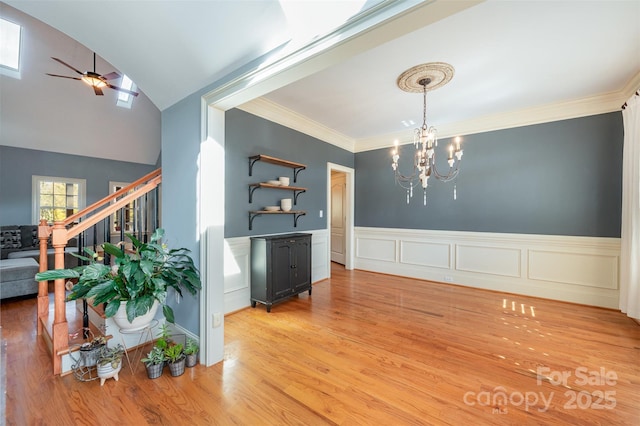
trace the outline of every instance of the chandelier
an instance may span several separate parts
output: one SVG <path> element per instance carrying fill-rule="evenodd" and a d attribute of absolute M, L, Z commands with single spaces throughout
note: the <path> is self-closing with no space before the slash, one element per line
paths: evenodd
<path fill-rule="evenodd" d="M 448 157 L 447 162 L 449 167 L 447 173 L 440 173 L 436 167 L 436 155 L 435 148 L 438 144 L 437 131 L 433 126 L 427 126 L 426 117 L 426 96 L 428 91 L 434 90 L 448 83 L 454 75 L 454 68 L 446 63 L 436 62 L 415 66 L 405 71 L 398 77 L 397 84 L 400 89 L 412 93 L 423 92 L 423 122 L 421 127 L 415 129 L 413 142 L 416 149 L 412 172 L 408 176 L 400 173 L 398 165 L 399 158 L 398 141 L 394 142 L 395 146 L 392 155 L 392 166 L 396 183 L 407 191 L 407 205 L 413 195 L 414 188 L 421 184 L 424 193 L 423 202 L 426 207 L 426 192 L 429 177 L 433 176 L 438 180 L 445 182 L 451 181 L 457 177 L 463 152 L 460 146 L 460 137 L 456 137 L 448 148 Z M 457 199 L 456 187 L 454 182 L 454 199 Z"/>

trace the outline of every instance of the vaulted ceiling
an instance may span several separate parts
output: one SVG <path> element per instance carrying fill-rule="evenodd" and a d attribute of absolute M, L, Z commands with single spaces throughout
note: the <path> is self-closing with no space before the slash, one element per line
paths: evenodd
<path fill-rule="evenodd" d="M 409 135 L 422 116 L 422 96 L 401 91 L 396 85 L 398 75 L 413 65 L 429 62 L 448 62 L 456 69 L 451 83 L 428 94 L 428 122 L 439 127 L 441 134 L 468 133 L 618 110 L 622 104 L 640 85 L 640 1 L 517 1 L 453 2 L 406 0 L 391 2 L 369 1 L 359 6 L 360 14 L 350 21 L 371 19 L 371 12 L 385 8 L 395 11 L 355 35 L 364 41 L 327 61 L 325 66 L 291 75 L 263 90 L 259 99 L 238 101 L 236 105 L 355 151 L 389 145 L 394 138 Z M 219 82 L 266 54 L 290 49 L 294 24 L 309 23 L 302 18 L 293 21 L 281 2 L 269 0 L 255 1 L 44 1 L 5 0 L 10 5 L 63 32 L 102 57 L 120 71 L 132 77 L 142 91 L 159 110 L 166 109 L 184 97 L 208 85 Z M 299 3 L 322 10 L 328 3 L 310 1 Z M 52 70 L 50 55 L 39 57 Z M 314 10 L 315 21 L 322 20 Z"/>

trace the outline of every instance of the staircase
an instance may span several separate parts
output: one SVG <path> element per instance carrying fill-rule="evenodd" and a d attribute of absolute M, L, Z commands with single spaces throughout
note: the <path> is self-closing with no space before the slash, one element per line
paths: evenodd
<path fill-rule="evenodd" d="M 162 180 L 161 169 L 156 170 L 62 221 L 49 225 L 46 220 L 41 220 L 39 227 L 40 255 L 40 272 L 48 270 L 47 249 L 50 241 L 55 253 L 53 269 L 63 269 L 65 249 L 71 239 L 77 239 L 78 252 L 83 254 L 86 246 L 98 253 L 103 242 L 112 242 L 125 241 L 125 234 L 134 234 L 140 241 L 146 241 L 159 225 L 159 186 Z M 70 344 L 69 328 L 67 320 L 65 297 L 65 283 L 63 279 L 54 281 L 53 308 L 50 308 L 49 286 L 47 281 L 39 282 L 37 321 L 37 333 L 44 338 L 50 348 L 54 375 L 62 375 L 70 370 L 69 352 Z M 89 328 L 89 310 L 85 300 L 83 310 L 83 331 Z M 105 255 L 105 263 L 109 264 L 109 256 Z M 91 312 L 92 316 L 100 317 L 99 313 Z"/>

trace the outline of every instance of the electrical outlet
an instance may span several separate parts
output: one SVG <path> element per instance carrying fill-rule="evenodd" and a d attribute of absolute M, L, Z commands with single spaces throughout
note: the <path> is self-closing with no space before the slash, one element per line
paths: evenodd
<path fill-rule="evenodd" d="M 323 216 L 323 210 L 320 210 L 319 213 L 319 217 L 322 218 Z"/>
<path fill-rule="evenodd" d="M 453 277 L 449 275 L 445 275 L 444 277 L 444 281 L 447 282 L 453 282 Z"/>

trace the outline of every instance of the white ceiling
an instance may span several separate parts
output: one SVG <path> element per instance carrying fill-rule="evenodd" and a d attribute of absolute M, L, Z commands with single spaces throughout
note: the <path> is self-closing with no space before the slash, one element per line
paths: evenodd
<path fill-rule="evenodd" d="M 267 95 L 267 99 L 314 119 L 339 132 L 358 140 L 392 133 L 402 129 L 402 120 L 422 121 L 422 95 L 402 92 L 396 85 L 396 79 L 403 71 L 417 64 L 436 61 L 451 63 L 456 71 L 451 83 L 428 94 L 428 121 L 432 124 L 454 123 L 478 117 L 590 97 L 620 90 L 640 71 L 640 2 L 512 2 L 499 1 L 482 3 L 405 36 L 353 57 L 346 61 Z"/>
<path fill-rule="evenodd" d="M 421 121 L 421 95 L 404 93 L 394 84 L 400 72 L 420 63 L 441 61 L 451 63 L 457 72 L 450 83 L 428 95 L 428 121 L 448 134 L 458 131 L 471 132 L 616 110 L 640 85 L 640 0 L 618 1 L 513 1 L 465 2 L 468 8 L 407 34 L 389 31 L 389 39 L 381 38 L 345 55 L 314 74 L 289 82 L 262 97 L 260 107 L 246 107 L 250 112 L 270 108 L 281 115 L 290 111 L 301 122 L 308 119 L 309 125 L 300 124 L 298 129 L 312 133 L 320 127 L 330 131 L 343 141 L 352 141 L 355 151 L 391 144 L 390 138 L 411 132 L 401 123 L 408 120 Z M 131 77 L 161 111 L 186 96 L 222 78 L 288 40 L 292 34 L 279 1 L 97 1 L 33 1 L 5 0 L 11 5 L 58 29 L 91 49 Z M 413 9 L 432 10 L 444 2 L 407 0 L 395 4 L 419 5 Z M 305 5 L 317 5 L 318 1 L 307 1 Z"/>

